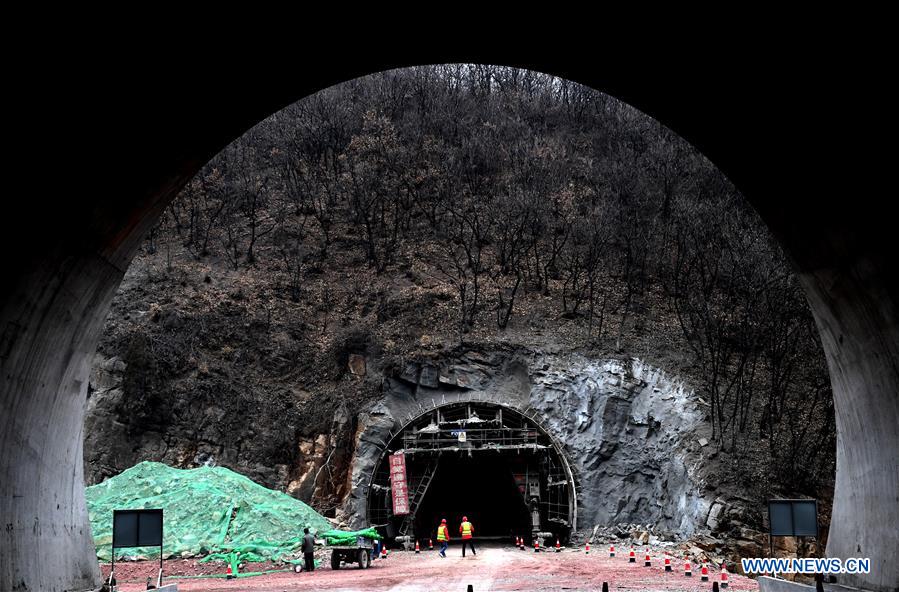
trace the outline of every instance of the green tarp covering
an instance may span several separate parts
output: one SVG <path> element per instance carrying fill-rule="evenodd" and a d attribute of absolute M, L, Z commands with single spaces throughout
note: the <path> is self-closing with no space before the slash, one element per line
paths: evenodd
<path fill-rule="evenodd" d="M 305 526 L 314 534 L 332 529 L 332 525 L 309 506 L 286 494 L 268 489 L 237 473 L 222 467 L 204 467 L 186 470 L 176 469 L 157 462 L 143 462 L 97 485 L 86 488 L 87 505 L 98 558 L 105 562 L 111 559 L 112 515 L 114 509 L 137 509 L 160 508 L 164 509 L 164 557 L 196 556 L 221 553 L 239 553 L 242 561 L 287 559 L 287 555 L 298 554 Z M 116 557 L 142 555 L 148 557 L 158 556 L 158 548 L 116 549 Z"/>
<path fill-rule="evenodd" d="M 331 530 L 321 533 L 319 536 L 324 539 L 327 545 L 332 546 L 336 546 L 355 545 L 358 537 L 364 537 L 378 541 L 381 537 L 374 528 L 370 527 L 369 528 L 357 531 L 349 531 Z"/>

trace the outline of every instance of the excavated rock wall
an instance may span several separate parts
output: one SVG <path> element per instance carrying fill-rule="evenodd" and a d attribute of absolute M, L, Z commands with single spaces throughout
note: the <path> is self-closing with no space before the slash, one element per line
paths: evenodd
<path fill-rule="evenodd" d="M 513 349 L 487 352 L 470 351 L 460 355 L 410 363 L 395 377 L 386 379 L 383 400 L 359 415 L 350 477 L 350 493 L 338 517 L 354 528 L 365 524 L 367 486 L 391 434 L 416 415 L 437 404 L 473 399 L 491 401 L 520 409 L 532 408 L 538 411 L 537 420 L 561 446 L 577 477 L 579 527 L 622 522 L 648 523 L 679 536 L 688 536 L 706 527 L 715 496 L 705 490 L 702 449 L 707 437 L 695 396 L 681 382 L 638 360 L 589 360 L 583 357 Z"/>
<path fill-rule="evenodd" d="M 702 458 L 697 452 L 705 434 L 701 412 L 692 393 L 681 382 L 638 360 L 589 360 L 574 358 L 546 362 L 543 369 L 532 372 L 531 405 L 541 411 L 544 423 L 563 444 L 568 457 L 577 469 L 580 483 L 579 510 L 583 524 L 643 523 L 683 536 L 689 536 L 706 523 L 712 503 L 705 495 Z"/>

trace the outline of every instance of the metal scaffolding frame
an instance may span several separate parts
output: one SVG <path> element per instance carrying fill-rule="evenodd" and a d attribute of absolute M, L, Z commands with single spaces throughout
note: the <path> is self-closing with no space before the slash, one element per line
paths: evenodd
<path fill-rule="evenodd" d="M 560 446 L 537 419 L 537 412 L 534 408 L 520 409 L 503 401 L 471 396 L 466 400 L 433 402 L 428 408 L 419 403 L 419 414 L 411 413 L 398 431 L 391 431 L 388 442 L 382 443 L 382 452 L 369 480 L 368 495 L 368 517 L 372 524 L 386 524 L 391 521 L 390 491 L 385 459 L 387 454 L 402 450 L 409 458 L 436 459 L 444 453 L 481 454 L 488 452 L 514 451 L 538 455 L 536 460 L 541 476 L 537 503 L 550 524 L 558 528 L 575 530 L 577 526 L 577 502 L 576 477 Z M 410 530 L 418 505 L 422 500 L 418 499 L 410 510 L 411 518 L 402 519 L 399 526 L 402 533 Z M 410 488 L 415 491 L 424 476 L 412 473 L 408 476 Z M 524 501 L 530 507 L 535 497 L 532 491 L 527 491 Z"/>

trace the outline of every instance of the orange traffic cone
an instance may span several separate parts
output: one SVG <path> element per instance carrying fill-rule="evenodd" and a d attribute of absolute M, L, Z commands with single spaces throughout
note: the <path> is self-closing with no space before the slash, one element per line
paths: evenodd
<path fill-rule="evenodd" d="M 684 575 L 688 577 L 692 576 L 691 565 L 690 561 L 687 559 L 685 559 L 684 570 Z"/>
<path fill-rule="evenodd" d="M 708 567 L 704 564 L 701 569 L 700 574 L 700 580 L 703 581 L 708 581 Z"/>
<path fill-rule="evenodd" d="M 651 567 L 651 560 L 650 555 L 651 554 L 647 553 L 645 554 L 644 565 L 646 567 Z"/>
<path fill-rule="evenodd" d="M 672 568 L 670 558 L 666 556 L 664 559 L 664 570 L 667 572 L 671 572 Z"/>
<path fill-rule="evenodd" d="M 632 547 L 629 553 L 629 562 L 631 563 L 635 563 L 636 561 L 635 556 L 635 552 L 633 548 Z"/>
<path fill-rule="evenodd" d="M 381 559 L 386 559 L 388 555 L 387 556 L 387 551 L 386 546 L 382 546 L 381 553 Z"/>
<path fill-rule="evenodd" d="M 615 556 L 615 548 L 614 546 L 610 546 L 609 549 L 609 556 L 610 558 L 614 558 Z"/>
<path fill-rule="evenodd" d="M 589 539 L 586 543 L 585 550 L 585 554 L 589 554 L 590 552 L 590 544 Z"/>
<path fill-rule="evenodd" d="M 415 553 L 418 554 L 420 553 L 419 541 L 417 540 L 416 539 L 415 546 Z"/>
<path fill-rule="evenodd" d="M 728 572 L 725 564 L 722 564 L 720 575 L 720 588 L 728 588 Z"/>
<path fill-rule="evenodd" d="M 429 539 L 428 544 L 428 548 L 429 550 L 433 550 L 433 543 L 432 539 Z"/>
<path fill-rule="evenodd" d="M 230 566 L 230 562 L 227 567 L 226 575 L 226 579 L 232 579 L 235 577 L 233 573 L 231 565 Z"/>
<path fill-rule="evenodd" d="M 535 552 L 539 552 L 539 541 L 536 537 L 534 540 L 534 550 Z"/>
<path fill-rule="evenodd" d="M 525 550 L 524 540 L 523 537 L 519 537 L 519 549 L 521 550 Z"/>
<path fill-rule="evenodd" d="M 557 539 L 555 547 L 555 552 L 558 553 L 560 552 L 560 542 L 558 538 Z"/>

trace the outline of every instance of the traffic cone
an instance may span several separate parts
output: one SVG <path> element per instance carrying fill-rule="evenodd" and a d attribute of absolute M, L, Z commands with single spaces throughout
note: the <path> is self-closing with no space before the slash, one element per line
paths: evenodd
<path fill-rule="evenodd" d="M 615 548 L 614 546 L 610 546 L 609 549 L 609 556 L 610 558 L 614 558 L 615 556 Z"/>
<path fill-rule="evenodd" d="M 646 567 L 651 567 L 651 560 L 650 555 L 651 554 L 647 553 L 645 554 L 644 565 Z"/>
<path fill-rule="evenodd" d="M 629 553 L 629 562 L 631 563 L 635 563 L 636 561 L 635 556 L 635 552 L 633 548 L 632 547 Z"/>
<path fill-rule="evenodd" d="M 235 577 L 232 570 L 232 566 L 228 563 L 226 574 L 226 579 L 232 579 Z"/>
<path fill-rule="evenodd" d="M 671 572 L 672 568 L 670 558 L 666 556 L 664 559 L 664 570 L 667 572 Z"/>
<path fill-rule="evenodd" d="M 555 552 L 558 553 L 560 552 L 560 542 L 558 538 L 557 539 L 555 547 Z"/>
<path fill-rule="evenodd" d="M 519 546 L 520 550 L 525 550 L 524 540 L 523 537 L 519 537 Z"/>
<path fill-rule="evenodd" d="M 720 588 L 728 588 L 728 572 L 726 566 L 726 564 L 722 564 L 720 575 Z"/>
<path fill-rule="evenodd" d="M 417 540 L 416 539 L 415 546 L 415 553 L 418 554 L 420 553 L 419 541 Z"/>
<path fill-rule="evenodd" d="M 432 539 L 429 539 L 428 544 L 428 550 L 433 550 L 433 543 Z"/>
<path fill-rule="evenodd" d="M 585 550 L 585 554 L 589 554 L 590 552 L 590 544 L 589 539 L 586 543 Z"/>
<path fill-rule="evenodd" d="M 685 558 L 684 571 L 684 575 L 688 577 L 692 575 L 691 564 L 689 560 Z"/>
<path fill-rule="evenodd" d="M 381 551 L 381 559 L 386 559 L 388 555 L 387 556 L 387 551 L 386 546 L 382 546 Z"/>
<path fill-rule="evenodd" d="M 708 581 L 708 567 L 704 564 L 701 569 L 700 576 L 700 580 L 703 581 Z"/>
<path fill-rule="evenodd" d="M 539 552 L 539 541 L 536 537 L 534 540 L 534 550 L 535 552 Z"/>

